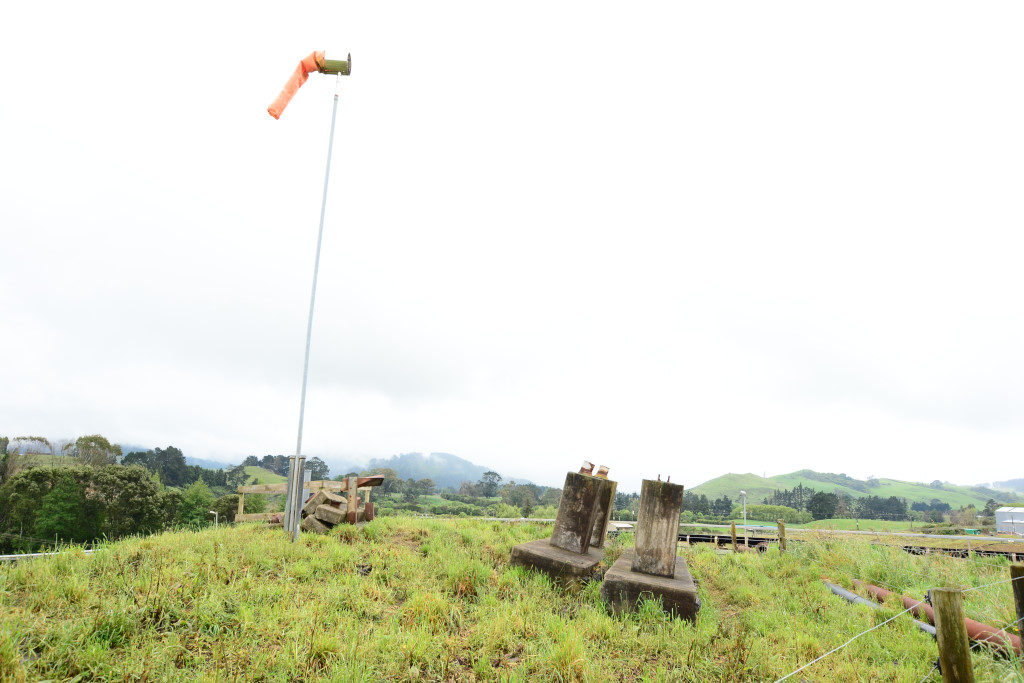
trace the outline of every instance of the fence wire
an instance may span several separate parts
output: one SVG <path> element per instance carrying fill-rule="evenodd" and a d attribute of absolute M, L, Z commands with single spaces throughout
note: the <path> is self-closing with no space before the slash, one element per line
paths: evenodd
<path fill-rule="evenodd" d="M 885 625 L 906 613 L 910 612 L 913 608 L 909 608 L 868 629 L 857 634 L 841 645 L 820 656 L 795 670 L 783 677 L 776 680 L 775 683 L 780 683 L 785 680 L 836 652 L 846 647 L 860 637 Z"/>

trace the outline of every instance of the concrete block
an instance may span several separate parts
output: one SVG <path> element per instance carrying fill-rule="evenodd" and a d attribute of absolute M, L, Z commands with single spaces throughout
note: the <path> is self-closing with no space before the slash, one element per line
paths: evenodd
<path fill-rule="evenodd" d="M 571 472 L 567 474 L 552 533 L 550 543 L 559 548 L 572 552 L 585 554 L 589 550 L 593 527 L 595 510 L 598 494 L 606 481 L 592 476 Z"/>
<path fill-rule="evenodd" d="M 680 557 L 675 564 L 675 571 L 672 577 L 656 576 L 632 571 L 633 551 L 628 549 L 605 574 L 600 593 L 603 600 L 612 612 L 618 614 L 634 611 L 638 602 L 644 598 L 656 600 L 660 598 L 664 610 L 676 617 L 695 622 L 701 604 L 693 578 L 684 560 Z"/>
<path fill-rule="evenodd" d="M 314 514 L 317 519 L 330 525 L 335 525 L 346 521 L 346 512 L 328 504 L 324 504 L 317 507 Z"/>
<path fill-rule="evenodd" d="M 603 551 L 593 549 L 583 553 L 572 552 L 552 545 L 548 539 L 539 539 L 513 547 L 510 562 L 511 566 L 526 566 L 546 573 L 554 579 L 566 582 L 587 580 L 592 577 L 603 558 Z"/>
<path fill-rule="evenodd" d="M 682 485 L 659 481 L 643 480 L 636 530 L 635 551 L 631 567 L 633 571 L 658 576 L 673 577 L 677 556 L 676 550 L 684 489 Z"/>
<path fill-rule="evenodd" d="M 325 491 L 321 489 L 312 496 L 303 506 L 301 512 L 302 516 L 305 517 L 312 515 L 318 506 L 325 503 L 327 499 L 327 495 Z"/>
<path fill-rule="evenodd" d="M 614 498 L 618 483 L 603 478 L 595 505 L 592 533 L 590 540 L 590 547 L 599 549 L 604 547 L 607 537 L 607 531 L 614 505 Z"/>
<path fill-rule="evenodd" d="M 310 531 L 315 533 L 326 534 L 331 529 L 313 516 L 306 516 L 301 523 L 301 528 L 306 531 Z"/>

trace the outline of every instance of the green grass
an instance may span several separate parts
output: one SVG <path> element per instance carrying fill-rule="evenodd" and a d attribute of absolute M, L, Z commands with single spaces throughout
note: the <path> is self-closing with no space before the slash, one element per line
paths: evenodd
<path fill-rule="evenodd" d="M 887 532 L 922 532 L 925 523 L 921 522 L 900 521 L 840 519 L 815 520 L 803 526 L 807 528 L 843 530 L 878 531 Z"/>
<path fill-rule="evenodd" d="M 699 582 L 703 607 L 695 625 L 667 618 L 654 603 L 643 603 L 636 615 L 611 617 L 600 602 L 598 581 L 573 590 L 560 587 L 541 574 L 507 565 L 512 545 L 550 534 L 550 524 L 388 517 L 360 528 L 340 526 L 327 536 L 306 535 L 292 545 L 280 531 L 253 524 L 196 532 L 176 532 L 113 543 L 89 556 L 73 551 L 61 556 L 0 566 L 0 680 L 410 681 L 772 681 L 901 611 L 890 605 L 878 613 L 833 597 L 818 580 L 824 575 L 848 587 L 856 576 L 919 596 L 925 588 L 942 585 L 980 586 L 1006 577 L 1007 563 L 984 564 L 934 556 L 920 557 L 863 539 L 817 538 L 791 546 L 790 554 L 718 554 L 707 544 L 681 551 Z M 803 672 L 795 680 L 919 682 L 936 658 L 935 642 L 902 616 Z M 998 626 L 1013 620 L 1013 604 L 1008 583 L 965 594 L 966 615 Z M 1020 663 L 975 651 L 974 663 L 977 680 L 1020 680 Z M 609 547 L 609 558 L 616 557 L 629 535 Z"/>
<path fill-rule="evenodd" d="M 257 479 L 259 484 L 266 484 L 287 483 L 287 477 L 278 474 L 257 466 L 246 466 L 245 471 L 248 478 L 247 483 L 252 484 L 254 479 Z"/>

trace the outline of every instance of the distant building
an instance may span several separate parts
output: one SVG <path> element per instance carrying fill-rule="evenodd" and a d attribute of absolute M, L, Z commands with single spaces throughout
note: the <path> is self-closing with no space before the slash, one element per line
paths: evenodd
<path fill-rule="evenodd" d="M 995 510 L 996 528 L 997 533 L 1011 533 L 1024 535 L 1024 507 L 1003 507 Z"/>

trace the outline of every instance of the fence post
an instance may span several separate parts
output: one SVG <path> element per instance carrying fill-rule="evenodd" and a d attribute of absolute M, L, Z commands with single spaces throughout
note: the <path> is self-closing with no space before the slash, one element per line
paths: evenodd
<path fill-rule="evenodd" d="M 1018 634 L 1024 626 L 1024 564 L 1011 564 L 1010 569 L 1011 583 L 1013 590 L 1017 622 Z"/>
<path fill-rule="evenodd" d="M 932 605 L 934 610 L 941 674 L 944 683 L 974 683 L 970 652 L 962 602 L 962 590 L 953 588 L 935 588 L 930 591 Z"/>
<path fill-rule="evenodd" d="M 733 552 L 738 552 L 737 543 L 737 535 L 736 526 L 735 522 L 731 522 L 731 530 L 732 546 Z"/>
<path fill-rule="evenodd" d="M 783 519 L 777 520 L 780 548 L 780 553 L 786 553 L 786 535 L 785 524 Z"/>

